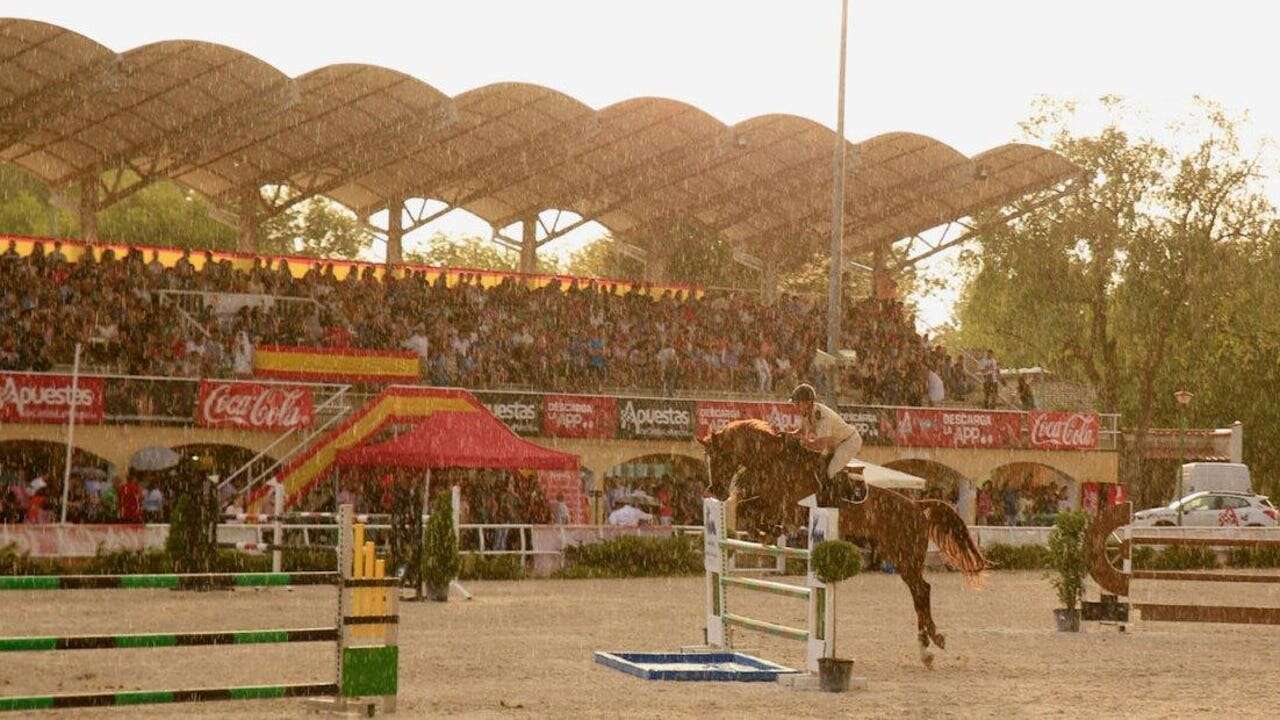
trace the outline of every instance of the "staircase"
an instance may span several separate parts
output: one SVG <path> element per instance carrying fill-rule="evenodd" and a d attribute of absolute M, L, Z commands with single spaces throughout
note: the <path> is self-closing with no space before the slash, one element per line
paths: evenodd
<path fill-rule="evenodd" d="M 221 481 L 218 486 L 219 497 L 237 495 L 246 498 L 253 498 L 263 493 L 267 488 L 266 483 L 274 479 L 283 466 L 310 449 L 334 428 L 345 420 L 364 403 L 364 397 L 351 392 L 349 385 L 333 386 L 333 392 L 326 397 L 318 398 L 314 411 L 314 419 L 310 426 L 303 428 L 295 428 L 283 433 L 246 463 Z M 278 456 L 273 456 L 272 452 L 279 452 Z"/>

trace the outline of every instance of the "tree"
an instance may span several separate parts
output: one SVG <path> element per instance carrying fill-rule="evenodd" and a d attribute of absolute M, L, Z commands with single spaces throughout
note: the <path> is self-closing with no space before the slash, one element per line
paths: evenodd
<path fill-rule="evenodd" d="M 233 229 L 213 219 L 210 204 L 198 194 L 169 181 L 157 181 L 98 213 L 98 234 L 104 241 L 153 246 L 227 250 L 234 249 L 236 234 Z"/>
<path fill-rule="evenodd" d="M 438 231 L 428 239 L 423 249 L 405 252 L 404 258 L 406 262 L 460 268 L 514 271 L 518 269 L 519 255 L 514 251 L 479 236 L 451 236 Z M 544 273 L 558 273 L 560 269 L 555 259 L 544 255 L 538 255 L 537 271 Z"/>
<path fill-rule="evenodd" d="M 70 218 L 61 210 L 51 205 L 49 189 L 14 165 L 0 163 L 0 233 L 37 236 L 56 235 L 70 224 Z"/>
<path fill-rule="evenodd" d="M 607 236 L 592 241 L 570 254 L 565 271 L 574 276 L 608 278 L 636 278 L 643 277 L 645 268 L 641 262 L 620 252 L 612 238 Z"/>
<path fill-rule="evenodd" d="M 322 197 L 314 197 L 295 205 L 262 223 L 260 230 L 259 249 L 263 253 L 296 254 L 314 257 L 356 259 L 373 244 L 374 234 L 351 212 L 335 202 Z"/>
<path fill-rule="evenodd" d="M 1260 190 L 1260 159 L 1241 150 L 1236 121 L 1215 105 L 1199 102 L 1193 126 L 1202 129 L 1188 149 L 1124 130 L 1124 105 L 1116 98 L 1102 98 L 1113 122 L 1094 135 L 1075 135 L 1069 130 L 1074 105 L 1046 102 L 1022 127 L 1031 140 L 1046 142 L 1093 176 L 1081 192 L 1059 203 L 1039 207 L 1012 224 L 983 232 L 977 248 L 961 256 L 971 273 L 958 308 L 961 338 L 968 345 L 993 347 L 1008 363 L 1048 364 L 1097 388 L 1102 411 L 1122 413 L 1134 441 L 1123 453 L 1124 474 L 1140 503 L 1163 500 L 1169 483 L 1145 474 L 1142 458 L 1149 430 L 1157 420 L 1170 425 L 1177 418 L 1171 395 L 1172 387 L 1193 380 L 1185 372 L 1208 345 L 1217 349 L 1232 333 L 1208 322 L 1239 324 L 1224 317 L 1224 303 L 1253 292 L 1247 260 L 1274 244 L 1274 212 Z"/>

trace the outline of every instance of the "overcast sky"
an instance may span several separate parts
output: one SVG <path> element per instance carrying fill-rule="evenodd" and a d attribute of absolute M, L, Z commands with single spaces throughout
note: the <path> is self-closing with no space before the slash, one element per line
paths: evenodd
<path fill-rule="evenodd" d="M 0 14 L 44 20 L 74 29 L 118 51 L 164 39 L 186 38 L 218 42 L 250 52 L 292 75 L 337 62 L 367 62 L 405 71 L 450 94 L 498 81 L 525 81 L 557 88 L 597 108 L 634 96 L 663 96 L 695 104 L 728 124 L 767 112 L 795 113 L 834 126 L 839 0 L 645 0 L 380 1 L 295 3 L 228 0 L 214 3 L 130 1 L 126 3 L 52 0 L 4 0 Z M 1091 98 L 1107 92 L 1126 96 L 1159 119 L 1178 115 L 1198 92 L 1236 110 L 1250 110 L 1257 133 L 1280 134 L 1280 93 L 1275 78 L 1280 62 L 1276 33 L 1280 12 L 1272 2 L 1226 0 L 1193 2 L 1128 0 L 1020 1 L 851 0 L 847 135 L 854 140 L 901 129 L 930 135 L 969 155 L 1017 138 L 1017 125 L 1037 95 Z M 940 297 L 925 308 L 932 321 L 945 320 L 949 304 Z M 449 229 L 471 229 L 464 220 Z"/>

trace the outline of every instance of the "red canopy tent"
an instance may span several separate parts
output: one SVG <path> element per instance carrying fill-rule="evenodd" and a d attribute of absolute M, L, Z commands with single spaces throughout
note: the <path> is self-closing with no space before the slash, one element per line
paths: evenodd
<path fill-rule="evenodd" d="M 525 470 L 578 470 L 579 458 L 575 455 L 545 448 L 519 437 L 488 412 L 444 412 L 435 413 L 415 422 L 412 430 L 384 442 L 346 449 L 338 453 L 337 464 L 345 466 L 419 468 L 467 468 Z"/>

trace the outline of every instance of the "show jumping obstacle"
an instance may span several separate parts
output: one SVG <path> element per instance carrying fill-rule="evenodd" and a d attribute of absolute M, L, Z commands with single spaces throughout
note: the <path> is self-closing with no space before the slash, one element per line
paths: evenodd
<path fill-rule="evenodd" d="M 395 712 L 398 679 L 398 578 L 386 578 L 383 561 L 375 559 L 373 543 L 363 541 L 363 527 L 353 524 L 351 506 L 342 506 L 338 515 L 340 526 L 336 572 L 94 576 L 0 577 L 0 590 L 149 589 L 179 590 L 328 584 L 337 586 L 337 621 L 335 627 L 246 630 L 210 632 L 14 637 L 0 638 L 0 652 L 15 652 L 138 648 L 161 648 L 275 643 L 335 643 L 335 678 L 328 682 L 237 687 L 127 691 L 62 695 L 0 697 L 0 711 L 15 711 L 166 703 L 288 698 L 292 697 L 327 698 L 322 707 L 342 711 L 358 706 L 370 711 L 380 700 L 385 713 Z"/>
<path fill-rule="evenodd" d="M 838 510 L 833 508 L 809 508 L 808 549 L 766 545 L 730 538 L 730 531 L 734 524 L 733 507 L 720 500 L 708 498 L 704 500 L 704 562 L 707 610 L 706 617 L 706 644 L 711 648 L 732 650 L 734 629 L 751 630 L 806 643 L 806 671 L 817 672 L 819 659 L 834 657 L 834 587 L 817 580 L 810 562 L 812 548 L 824 540 L 838 540 Z M 805 600 L 808 606 L 806 628 L 796 628 L 752 618 L 729 611 L 726 591 L 729 587 Z M 732 558 L 736 554 L 750 554 L 806 560 L 806 581 L 802 586 L 733 575 Z"/>
<path fill-rule="evenodd" d="M 1257 548 L 1280 547 L 1280 533 L 1271 528 L 1198 527 L 1131 527 L 1132 515 L 1130 502 L 1103 508 L 1093 520 L 1087 537 L 1091 575 L 1102 591 L 1100 601 L 1082 603 L 1082 620 L 1129 623 L 1131 609 L 1139 610 L 1143 621 L 1169 621 L 1258 624 L 1280 624 L 1280 607 L 1231 606 L 1130 602 L 1130 595 L 1134 581 L 1173 581 L 1251 584 L 1280 583 L 1280 575 L 1272 574 L 1190 571 L 1133 570 L 1132 549 L 1137 546 L 1171 546 L 1221 548 Z M 1113 538 L 1117 541 L 1121 567 L 1117 568 L 1107 556 L 1108 541 Z"/>

